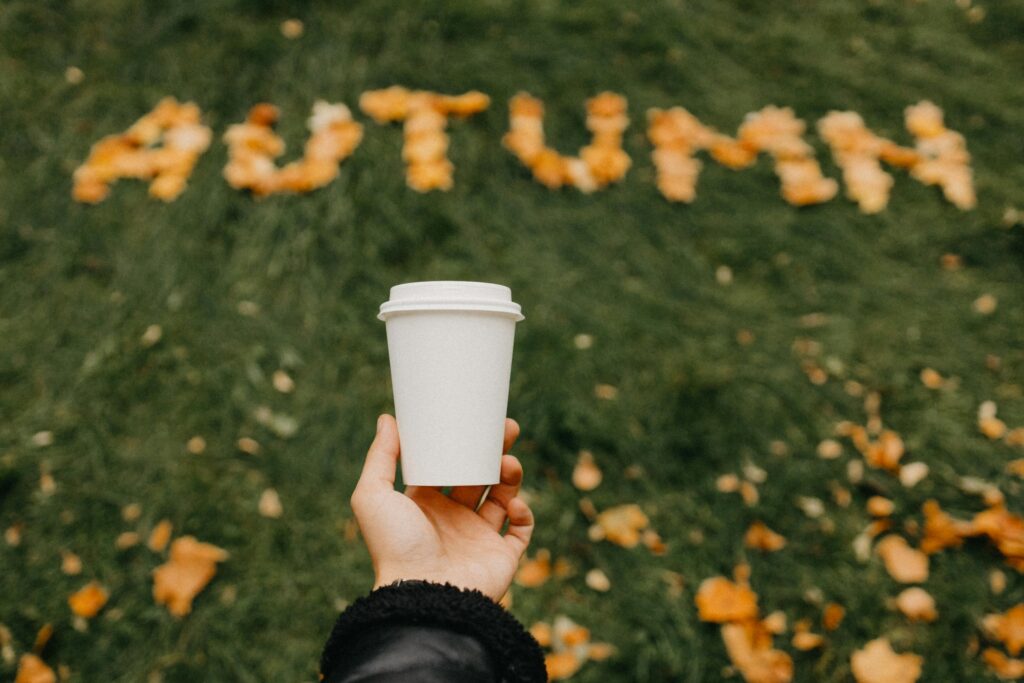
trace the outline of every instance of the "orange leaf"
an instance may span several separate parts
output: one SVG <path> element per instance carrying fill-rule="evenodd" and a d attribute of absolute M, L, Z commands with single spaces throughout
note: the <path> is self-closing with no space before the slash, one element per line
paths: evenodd
<path fill-rule="evenodd" d="M 857 683 L 913 683 L 920 678 L 923 658 L 913 653 L 898 654 L 893 651 L 887 638 L 880 638 L 867 643 L 862 649 L 855 651 L 851 658 L 851 669 Z"/>
<path fill-rule="evenodd" d="M 758 613 L 757 596 L 749 587 L 735 584 L 722 576 L 705 579 L 701 584 L 694 598 L 702 621 L 719 623 L 757 618 Z"/>
<path fill-rule="evenodd" d="M 199 542 L 193 536 L 185 536 L 175 540 L 171 545 L 169 561 L 158 567 L 153 572 L 154 578 L 153 595 L 157 603 L 166 605 L 171 614 L 178 617 L 188 614 L 191 610 L 193 600 L 205 587 L 216 573 L 216 564 L 228 559 L 228 552 L 211 544 Z"/>
<path fill-rule="evenodd" d="M 68 602 L 72 612 L 78 616 L 85 618 L 92 618 L 101 610 L 108 600 L 108 595 L 105 589 L 97 582 L 94 581 L 89 583 L 68 598 Z"/>
<path fill-rule="evenodd" d="M 1006 612 L 986 615 L 983 620 L 983 628 L 990 637 L 1003 643 L 1012 656 L 1017 656 L 1024 647 L 1024 603 L 1020 603 Z"/>
<path fill-rule="evenodd" d="M 584 491 L 590 491 L 596 488 L 602 481 L 602 472 L 599 467 L 595 464 L 593 455 L 590 451 L 582 450 L 579 454 L 578 459 L 572 474 L 572 481 L 574 486 L 578 489 Z"/>
<path fill-rule="evenodd" d="M 721 629 L 723 639 L 730 659 L 748 683 L 787 683 L 793 679 L 793 662 L 789 655 L 782 651 L 772 649 L 770 634 L 766 636 L 758 633 L 759 623 L 747 621 L 740 623 L 728 623 L 723 625 Z"/>
<path fill-rule="evenodd" d="M 795 649 L 801 651 L 808 651 L 814 649 L 823 645 L 824 639 L 822 635 L 809 632 L 800 632 L 795 634 L 792 639 L 792 644 Z"/>
<path fill-rule="evenodd" d="M 786 539 L 779 534 L 773 531 L 760 521 L 755 521 L 748 529 L 745 535 L 745 543 L 747 547 L 764 551 L 771 552 L 779 550 L 786 545 Z"/>
<path fill-rule="evenodd" d="M 1024 660 L 1009 658 L 1001 652 L 994 648 L 986 648 L 982 653 L 982 658 L 992 671 L 1000 678 L 1004 680 L 1015 680 L 1019 678 L 1024 678 Z"/>
<path fill-rule="evenodd" d="M 956 520 L 942 510 L 938 503 L 934 500 L 927 500 L 922 507 L 924 518 L 924 535 L 920 543 L 920 549 L 929 555 L 949 547 L 959 547 L 963 542 L 963 538 L 971 529 L 966 522 Z"/>
<path fill-rule="evenodd" d="M 823 626 L 826 631 L 833 631 L 837 629 L 844 619 L 846 612 L 843 606 L 835 602 L 831 602 L 826 605 L 824 609 L 822 618 Z"/>
<path fill-rule="evenodd" d="M 541 647 L 550 647 L 552 640 L 552 630 L 550 625 L 545 622 L 537 622 L 529 628 L 529 632 Z"/>
<path fill-rule="evenodd" d="M 566 650 L 565 651 L 554 653 L 548 653 L 545 657 L 545 666 L 547 670 L 549 680 L 561 680 L 566 679 L 572 676 L 579 670 L 583 663 L 572 650 Z"/>
<path fill-rule="evenodd" d="M 874 517 L 887 517 L 891 515 L 894 509 L 894 504 L 892 500 L 881 496 L 876 495 L 869 498 L 867 502 L 867 510 L 870 515 Z"/>
<path fill-rule="evenodd" d="M 52 669 L 48 666 L 36 655 L 27 653 L 22 655 L 19 661 L 19 666 L 14 683 L 56 683 L 57 679 L 56 675 Z"/>
<path fill-rule="evenodd" d="M 631 548 L 636 546 L 640 541 L 640 531 L 648 526 L 649 520 L 637 504 L 625 504 L 610 508 L 600 513 L 597 518 L 596 523 L 604 533 L 604 538 L 611 542 L 624 547 Z"/>
<path fill-rule="evenodd" d="M 159 553 L 164 551 L 170 539 L 173 527 L 171 522 L 167 519 L 163 519 L 154 527 L 147 541 L 147 546 L 151 551 Z"/>
<path fill-rule="evenodd" d="M 545 549 L 539 549 L 533 559 L 528 559 L 524 558 L 515 576 L 515 581 L 518 585 L 529 588 L 536 587 L 542 585 L 550 578 L 552 570 L 550 552 Z"/>
<path fill-rule="evenodd" d="M 933 597 L 920 587 L 912 587 L 904 590 L 896 597 L 896 606 L 902 613 L 912 621 L 919 621 L 932 622 L 938 618 L 938 614 Z"/>
<path fill-rule="evenodd" d="M 929 562 L 926 554 L 909 546 L 901 536 L 890 534 L 881 540 L 876 547 L 876 551 L 882 558 L 888 572 L 893 579 L 901 583 L 917 583 L 927 580 L 929 572 Z"/>

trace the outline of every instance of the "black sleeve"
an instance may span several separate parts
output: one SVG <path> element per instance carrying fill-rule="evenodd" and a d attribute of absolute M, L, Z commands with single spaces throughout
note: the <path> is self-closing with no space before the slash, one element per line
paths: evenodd
<path fill-rule="evenodd" d="M 545 683 L 547 679 L 542 653 L 537 643 L 512 615 L 478 591 L 460 589 L 453 586 L 414 581 L 383 587 L 356 601 L 339 616 L 324 648 L 320 666 L 324 683 L 388 683 L 400 681 L 414 683 Z"/>

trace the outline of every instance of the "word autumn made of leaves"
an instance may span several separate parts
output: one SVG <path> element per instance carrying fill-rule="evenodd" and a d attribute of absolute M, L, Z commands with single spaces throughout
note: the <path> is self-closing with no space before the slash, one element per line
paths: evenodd
<path fill-rule="evenodd" d="M 838 192 L 838 181 L 824 176 L 812 146 L 804 138 L 807 126 L 791 109 L 769 106 L 745 116 L 734 138 L 716 131 L 682 107 L 647 110 L 647 130 L 658 189 L 668 201 L 687 203 L 694 201 L 702 162 L 694 156 L 701 151 L 729 169 L 739 170 L 753 166 L 763 152 L 771 157 L 784 200 L 797 207 L 831 201 Z M 881 164 L 907 170 L 918 182 L 939 187 L 945 199 L 964 211 L 976 205 L 973 175 L 964 136 L 945 127 L 942 109 L 924 100 L 904 110 L 905 126 L 916 142 L 913 147 L 902 146 L 871 131 L 858 113 L 834 110 L 817 121 L 817 129 L 841 170 L 847 196 L 865 213 L 877 213 L 887 206 L 894 180 Z M 286 152 L 284 140 L 273 131 L 281 112 L 270 103 L 253 105 L 245 121 L 229 126 L 222 139 L 228 148 L 228 162 L 222 172 L 229 185 L 257 196 L 308 192 L 327 186 L 338 176 L 340 164 L 357 150 L 365 132 L 345 104 L 317 101 L 308 122 L 310 133 L 301 158 L 279 167 L 275 160 Z M 73 198 L 92 205 L 108 197 L 111 184 L 122 177 L 148 180 L 152 197 L 171 202 L 183 192 L 198 159 L 210 146 L 213 131 L 202 123 L 202 110 L 194 103 L 180 103 L 169 96 L 124 132 L 105 137 L 94 144 L 88 157 L 74 172 Z M 531 172 L 534 179 L 552 190 L 570 186 L 588 194 L 623 180 L 633 162 L 621 143 L 630 122 L 626 98 L 606 91 L 586 101 L 586 126 L 593 138 L 576 156 L 566 156 L 547 144 L 543 128 L 544 102 L 522 92 L 509 101 L 509 128 L 501 143 Z M 452 189 L 454 167 L 447 154 L 450 141 L 445 131 L 451 118 L 468 118 L 489 108 L 490 98 L 477 90 L 454 96 L 396 87 L 362 93 L 359 108 L 379 124 L 402 122 L 404 138 L 402 153 L 408 186 L 419 192 Z"/>

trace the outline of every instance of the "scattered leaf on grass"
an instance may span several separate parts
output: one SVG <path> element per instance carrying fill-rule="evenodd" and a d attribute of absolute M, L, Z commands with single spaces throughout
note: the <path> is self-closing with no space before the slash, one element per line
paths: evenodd
<path fill-rule="evenodd" d="M 986 648 L 982 653 L 982 659 L 994 674 L 1003 680 L 1016 680 L 1020 678 L 1024 678 L 1024 660 L 1018 659 L 1010 658 L 995 648 Z"/>
<path fill-rule="evenodd" d="M 278 392 L 286 394 L 294 392 L 295 388 L 295 382 L 288 373 L 280 369 L 274 372 L 272 376 L 272 385 Z"/>
<path fill-rule="evenodd" d="M 598 487 L 602 480 L 602 472 L 599 467 L 595 464 L 593 454 L 587 450 L 583 450 L 579 453 L 577 461 L 572 474 L 572 482 L 575 487 L 582 491 L 590 491 Z"/>
<path fill-rule="evenodd" d="M 93 617 L 101 610 L 108 600 L 108 593 L 98 582 L 92 581 L 87 584 L 78 591 L 69 596 L 68 603 L 73 613 L 78 616 L 88 619 Z"/>
<path fill-rule="evenodd" d="M 741 497 L 747 507 L 751 507 L 755 505 L 759 502 L 759 494 L 757 488 L 749 481 L 743 481 L 740 485 L 740 491 Z"/>
<path fill-rule="evenodd" d="M 569 678 L 579 671 L 583 663 L 573 650 L 566 650 L 565 651 L 549 653 L 545 655 L 545 665 L 549 680 L 553 681 L 562 680 Z"/>
<path fill-rule="evenodd" d="M 228 552 L 211 544 L 200 542 L 192 536 L 184 536 L 177 539 L 171 544 L 169 560 L 155 569 L 153 573 L 154 579 L 153 593 L 155 601 L 159 604 L 165 604 L 172 615 L 182 617 L 191 611 L 193 599 L 202 591 L 216 573 L 216 564 L 228 560 Z"/>
<path fill-rule="evenodd" d="M 286 38 L 293 40 L 302 36 L 304 32 L 304 25 L 301 20 L 292 18 L 283 21 L 280 26 L 281 34 Z"/>
<path fill-rule="evenodd" d="M 878 542 L 875 549 L 884 562 L 887 571 L 894 580 L 901 583 L 919 583 L 927 580 L 929 573 L 929 566 L 928 555 L 909 546 L 904 538 L 894 534 L 890 534 Z"/>
<path fill-rule="evenodd" d="M 928 465 L 922 462 L 913 462 L 901 466 L 898 475 L 901 484 L 907 488 L 912 488 L 922 481 L 929 474 L 929 469 Z"/>
<path fill-rule="evenodd" d="M 541 647 L 550 647 L 552 640 L 552 630 L 550 625 L 545 622 L 538 621 L 529 628 L 529 633 L 531 634 Z"/>
<path fill-rule="evenodd" d="M 1004 555 L 1008 564 L 1019 572 L 1024 573 L 1024 518 L 1013 514 L 1000 505 L 992 507 L 976 514 L 970 525 L 970 535 L 985 535 L 996 544 L 997 549 Z"/>
<path fill-rule="evenodd" d="M 54 628 L 52 623 L 46 623 L 38 630 L 36 636 L 32 649 L 34 654 L 41 655 L 47 644 L 48 644 L 54 633 Z"/>
<path fill-rule="evenodd" d="M 723 577 L 719 576 L 705 579 L 698 589 L 695 599 L 701 621 L 717 623 L 739 621 L 756 618 L 758 614 L 757 596 L 748 586 L 735 583 Z"/>
<path fill-rule="evenodd" d="M 594 391 L 595 395 L 598 399 L 607 400 L 615 400 L 618 396 L 618 389 L 614 386 L 607 384 L 596 384 Z"/>
<path fill-rule="evenodd" d="M 22 531 L 23 525 L 20 523 L 15 523 L 4 530 L 4 538 L 7 545 L 11 547 L 16 547 L 20 545 L 22 538 Z"/>
<path fill-rule="evenodd" d="M 133 531 L 125 531 L 118 535 L 114 542 L 117 549 L 122 550 L 128 549 L 135 546 L 141 541 L 138 533 Z"/>
<path fill-rule="evenodd" d="M 240 437 L 237 442 L 237 447 L 240 451 L 249 455 L 257 455 L 260 451 L 260 444 L 254 439 L 247 437 Z"/>
<path fill-rule="evenodd" d="M 729 658 L 748 683 L 787 683 L 793 679 L 793 661 L 787 653 L 772 648 L 771 636 L 756 619 L 743 622 L 725 624 L 720 628 Z"/>
<path fill-rule="evenodd" d="M 39 657 L 30 653 L 26 653 L 21 656 L 14 683 L 56 683 L 57 679 L 55 672 Z"/>
<path fill-rule="evenodd" d="M 152 530 L 147 541 L 147 547 L 153 552 L 160 553 L 165 550 L 170 540 L 173 528 L 172 523 L 167 519 L 162 519 Z"/>
<path fill-rule="evenodd" d="M 846 611 L 842 605 L 834 602 L 829 602 L 825 607 L 823 611 L 822 620 L 823 628 L 827 631 L 835 631 L 841 624 L 845 617 Z"/>
<path fill-rule="evenodd" d="M 782 549 L 786 544 L 786 539 L 781 535 L 773 531 L 763 523 L 759 521 L 755 521 L 748 529 L 745 535 L 745 545 L 749 548 L 760 550 L 768 552 L 773 552 Z"/>
<path fill-rule="evenodd" d="M 885 497 L 876 495 L 869 498 L 867 502 L 867 510 L 870 515 L 874 517 L 887 517 L 891 515 L 895 508 L 893 501 Z"/>
<path fill-rule="evenodd" d="M 887 638 L 879 638 L 868 643 L 861 649 L 854 652 L 851 658 L 851 669 L 857 683 L 914 683 L 920 677 L 923 660 L 920 656 L 912 653 L 898 654 L 893 651 Z"/>
<path fill-rule="evenodd" d="M 137 503 L 131 503 L 124 506 L 121 511 L 122 519 L 127 522 L 132 522 L 138 520 L 142 512 L 141 506 Z"/>
<path fill-rule="evenodd" d="M 803 651 L 808 651 L 820 647 L 824 644 L 824 638 L 822 635 L 810 632 L 796 632 L 792 639 L 792 645 L 796 650 Z"/>
<path fill-rule="evenodd" d="M 611 587 L 611 583 L 609 577 L 600 569 L 596 568 L 589 570 L 585 576 L 585 582 L 587 586 L 593 590 L 600 592 L 607 592 Z"/>
<path fill-rule="evenodd" d="M 968 523 L 955 519 L 943 511 L 936 500 L 930 499 L 922 505 L 922 511 L 924 518 L 924 534 L 920 542 L 920 549 L 927 554 L 933 554 L 946 548 L 953 547 L 959 547 L 963 542 L 963 536 L 970 532 L 970 527 Z"/>
<path fill-rule="evenodd" d="M 158 343 L 162 337 L 163 333 L 161 325 L 156 324 L 148 326 L 140 338 L 141 345 L 145 348 L 151 347 Z"/>
<path fill-rule="evenodd" d="M 1024 648 L 1024 603 L 1020 603 L 1003 613 L 987 614 L 982 621 L 983 629 L 988 637 L 1002 643 L 1011 655 L 1018 656 Z"/>
<path fill-rule="evenodd" d="M 261 495 L 258 504 L 258 510 L 260 515 L 267 518 L 277 519 L 281 517 L 283 513 L 283 507 L 279 495 L 275 489 L 271 488 L 266 488 Z"/>
<path fill-rule="evenodd" d="M 206 451 L 207 443 L 205 438 L 197 434 L 189 439 L 186 444 L 186 449 L 190 454 L 199 455 Z"/>
<path fill-rule="evenodd" d="M 537 587 L 544 584 L 550 577 L 552 572 L 550 551 L 544 549 L 538 550 L 533 559 L 524 558 L 515 576 L 515 584 L 529 588 Z"/>
<path fill-rule="evenodd" d="M 938 618 L 938 614 L 933 597 L 923 589 L 919 587 L 912 587 L 904 590 L 896 598 L 896 608 L 912 621 L 919 621 L 932 622 Z"/>
<path fill-rule="evenodd" d="M 836 459 L 842 455 L 842 445 L 837 441 L 833 439 L 825 439 L 818 444 L 817 449 L 817 456 L 823 459 Z"/>
<path fill-rule="evenodd" d="M 601 537 L 622 547 L 631 548 L 636 546 L 641 540 L 641 531 L 649 525 L 649 519 L 637 504 L 625 504 L 610 508 L 598 514 L 595 526 L 599 527 Z"/>
<path fill-rule="evenodd" d="M 990 294 L 983 294 L 976 299 L 972 305 L 974 311 L 982 315 L 990 315 L 997 309 L 998 301 L 996 297 Z"/>
<path fill-rule="evenodd" d="M 994 569 L 989 574 L 989 586 L 992 593 L 998 595 L 1005 591 L 1007 584 L 1007 579 L 1006 575 L 1002 570 Z"/>
<path fill-rule="evenodd" d="M 720 475 L 716 480 L 716 488 L 719 492 L 730 493 L 738 491 L 740 486 L 740 480 L 738 476 L 731 473 Z"/>
<path fill-rule="evenodd" d="M 34 433 L 31 439 L 32 445 L 38 448 L 48 447 L 54 443 L 54 435 L 52 431 L 45 430 Z"/>
<path fill-rule="evenodd" d="M 80 574 L 82 570 L 82 562 L 79 556 L 73 552 L 68 550 L 61 551 L 62 560 L 61 565 L 61 571 L 67 575 L 72 576 Z"/>
<path fill-rule="evenodd" d="M 944 380 L 940 373 L 931 368 L 924 368 L 920 374 L 920 378 L 923 385 L 927 388 L 935 390 L 941 389 L 944 383 Z"/>

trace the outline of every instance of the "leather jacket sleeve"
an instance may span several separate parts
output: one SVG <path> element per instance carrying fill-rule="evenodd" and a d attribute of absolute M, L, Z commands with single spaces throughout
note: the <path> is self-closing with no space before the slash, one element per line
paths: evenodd
<path fill-rule="evenodd" d="M 547 679 L 542 653 L 537 643 L 507 611 L 479 592 L 419 581 L 406 581 L 383 587 L 356 601 L 338 617 L 323 652 L 320 667 L 324 683 L 544 683 Z"/>

